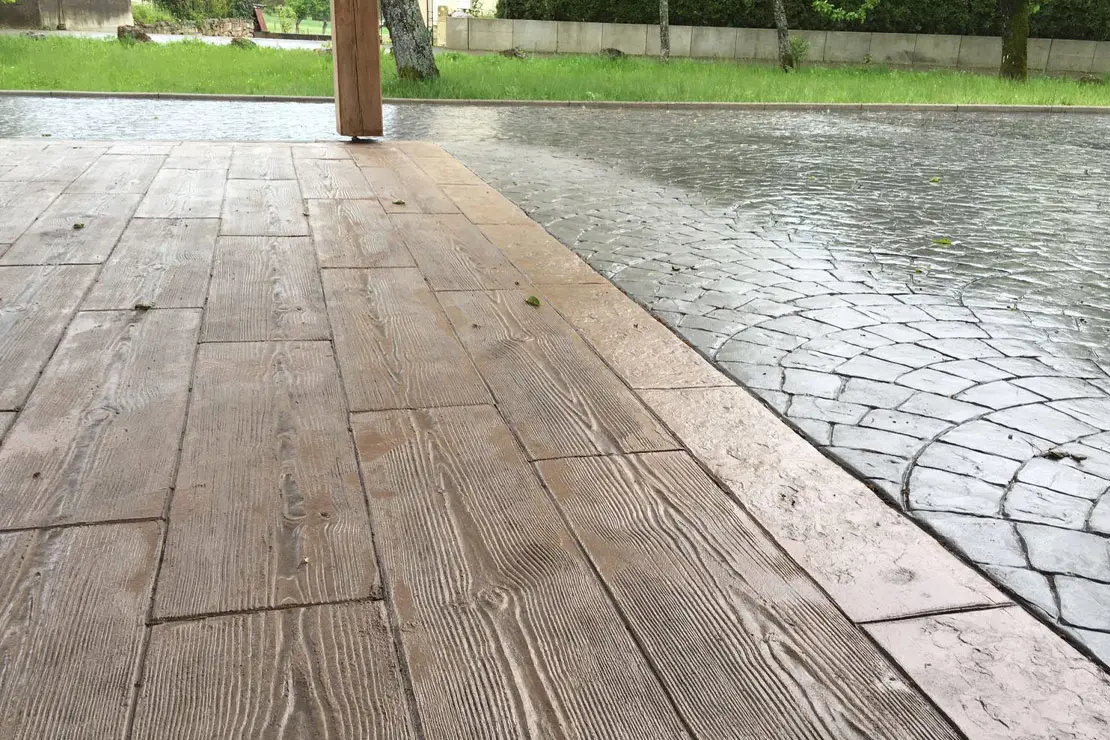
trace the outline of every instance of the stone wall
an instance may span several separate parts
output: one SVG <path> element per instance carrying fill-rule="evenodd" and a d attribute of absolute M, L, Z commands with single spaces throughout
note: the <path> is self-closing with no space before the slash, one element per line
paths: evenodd
<path fill-rule="evenodd" d="M 604 48 L 616 48 L 630 55 L 657 55 L 659 50 L 658 26 L 642 25 L 496 19 L 451 18 L 447 20 L 446 47 L 459 50 L 496 51 L 517 47 L 527 52 L 593 54 Z M 795 31 L 810 41 L 809 63 L 871 63 L 923 67 L 946 67 L 979 70 L 997 70 L 1001 60 L 1001 39 L 994 37 L 951 36 L 857 32 Z M 671 55 L 773 62 L 777 57 L 776 31 L 769 29 L 747 29 L 671 26 Z M 1110 74 L 1110 42 L 1040 39 L 1029 39 L 1029 70 L 1057 74 Z"/>
<path fill-rule="evenodd" d="M 113 31 L 120 25 L 130 25 L 132 21 L 130 0 L 18 0 L 13 4 L 0 4 L 0 25 L 14 28 L 53 29 L 63 23 L 68 30 Z"/>
<path fill-rule="evenodd" d="M 149 34 L 200 35 L 230 37 L 249 37 L 253 35 L 254 29 L 253 21 L 246 19 L 209 19 L 198 23 L 177 21 L 167 22 L 163 21 L 152 24 L 136 24 L 137 27 Z"/>

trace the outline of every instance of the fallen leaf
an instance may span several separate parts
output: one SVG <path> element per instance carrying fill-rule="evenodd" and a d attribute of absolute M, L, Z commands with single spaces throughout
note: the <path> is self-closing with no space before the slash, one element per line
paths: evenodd
<path fill-rule="evenodd" d="M 940 181 L 941 181 L 939 177 L 934 177 L 929 181 L 934 184 L 940 183 Z"/>
<path fill-rule="evenodd" d="M 528 297 L 525 301 L 528 305 L 535 307 L 540 307 L 540 301 L 537 297 L 533 295 Z"/>
<path fill-rule="evenodd" d="M 952 240 L 949 238 L 943 237 L 945 238 L 933 238 L 932 243 L 940 246 L 949 246 L 952 244 Z"/>
<path fill-rule="evenodd" d="M 76 223 L 72 226 L 73 230 L 81 230 L 85 228 L 85 224 L 83 223 Z"/>
<path fill-rule="evenodd" d="M 144 312 L 152 309 L 154 307 L 150 304 L 144 303 L 136 303 L 134 306 L 134 310 Z"/>
<path fill-rule="evenodd" d="M 406 201 L 405 201 L 401 199 L 396 199 L 392 201 L 394 205 L 398 205 L 402 206 L 406 205 Z"/>

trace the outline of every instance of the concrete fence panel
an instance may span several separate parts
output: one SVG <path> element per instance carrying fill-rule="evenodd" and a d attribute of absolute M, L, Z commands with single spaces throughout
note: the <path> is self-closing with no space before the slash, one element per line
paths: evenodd
<path fill-rule="evenodd" d="M 730 59 L 734 58 L 737 38 L 737 29 L 718 27 L 693 27 L 691 41 L 691 56 L 702 58 L 717 58 Z"/>
<path fill-rule="evenodd" d="M 1101 75 L 1110 74 L 1110 41 L 1105 42 L 1099 42 L 1095 52 L 1092 69 L 1092 73 Z"/>
<path fill-rule="evenodd" d="M 992 37 L 962 36 L 957 66 L 962 69 L 981 70 L 996 69 L 1000 66 L 1001 58 L 1002 43 L 1000 38 Z"/>
<path fill-rule="evenodd" d="M 1045 72 L 1047 69 L 1052 40 L 1048 39 L 1029 39 L 1027 46 L 1027 67 L 1030 72 Z"/>
<path fill-rule="evenodd" d="M 1053 39 L 1051 46 L 1048 62 L 1047 71 L 1051 73 L 1068 72 L 1089 73 L 1092 69 L 1096 47 L 1098 42 L 1088 41 Z"/>
<path fill-rule="evenodd" d="M 808 41 L 810 46 L 807 61 L 811 63 L 821 63 L 825 61 L 825 55 L 827 46 L 828 32 L 824 31 L 811 31 L 804 30 L 791 33 L 800 36 Z M 774 42 L 774 53 L 777 58 L 777 33 Z"/>
<path fill-rule="evenodd" d="M 879 64 L 889 64 L 911 66 L 914 62 L 914 55 L 918 36 L 914 34 L 880 33 L 873 33 L 871 38 L 870 49 L 869 53 L 873 62 Z"/>
<path fill-rule="evenodd" d="M 630 55 L 642 56 L 646 54 L 647 34 L 648 26 L 640 24 L 620 24 L 604 23 L 602 27 L 602 48 L 614 48 Z"/>
<path fill-rule="evenodd" d="M 858 32 L 834 32 L 830 31 L 827 35 L 826 47 L 823 61 L 831 63 L 863 63 L 870 51 L 872 33 Z"/>
<path fill-rule="evenodd" d="M 483 19 L 471 18 L 469 22 L 469 49 L 474 50 L 500 51 L 513 47 L 513 21 L 505 19 Z"/>
<path fill-rule="evenodd" d="M 949 67 L 953 68 L 958 67 L 962 36 L 954 35 L 927 35 L 921 34 L 916 37 L 914 55 L 914 64 L 919 66 L 934 67 Z"/>
<path fill-rule="evenodd" d="M 602 47 L 602 24 L 596 23 L 572 22 L 561 21 L 557 23 L 558 29 L 557 52 L 564 53 L 597 54 Z"/>
<path fill-rule="evenodd" d="M 553 23 L 542 21 L 517 19 L 513 21 L 512 46 L 528 52 L 553 53 L 557 51 L 558 31 L 558 26 Z"/>
<path fill-rule="evenodd" d="M 446 25 L 446 45 L 448 49 L 465 51 L 470 49 L 469 38 L 469 18 L 460 18 L 448 17 Z"/>
<path fill-rule="evenodd" d="M 686 26 L 670 26 L 669 30 L 670 36 L 671 55 L 675 57 L 691 57 L 691 37 L 692 27 Z M 650 56 L 658 56 L 660 51 L 659 26 L 653 25 L 647 28 L 646 53 Z"/>

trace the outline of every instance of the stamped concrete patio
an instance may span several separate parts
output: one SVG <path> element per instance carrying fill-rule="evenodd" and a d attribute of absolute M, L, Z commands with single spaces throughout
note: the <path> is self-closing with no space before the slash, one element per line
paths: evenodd
<path fill-rule="evenodd" d="M 82 143 L 2 141 L 0 163 L 0 737 L 9 738 L 799 738 L 1103 738 L 1110 726 L 1110 677 L 826 457 L 435 144 Z"/>

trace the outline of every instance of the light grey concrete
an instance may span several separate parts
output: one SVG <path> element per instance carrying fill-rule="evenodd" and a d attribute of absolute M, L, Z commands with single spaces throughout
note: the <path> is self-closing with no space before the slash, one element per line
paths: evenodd
<path fill-rule="evenodd" d="M 691 48 L 691 36 L 692 26 L 670 26 L 669 30 L 670 38 L 671 55 L 675 57 L 689 57 Z M 654 25 L 647 28 L 646 54 L 650 56 L 656 56 L 660 54 L 659 26 Z"/>
<path fill-rule="evenodd" d="M 1097 42 L 1088 41 L 1053 39 L 1048 62 L 1048 70 L 1056 72 L 1067 72 L 1090 73 L 1093 65 Z"/>
<path fill-rule="evenodd" d="M 1048 69 L 1049 55 L 1053 41 L 1050 39 L 1029 39 L 1027 46 L 1027 67 L 1030 72 L 1044 72 Z"/>
<path fill-rule="evenodd" d="M 613 48 L 630 55 L 642 56 L 646 54 L 646 49 L 648 26 L 640 24 L 620 24 L 604 23 L 602 27 L 602 48 L 608 49 Z"/>
<path fill-rule="evenodd" d="M 691 56 L 701 58 L 712 58 L 729 59 L 734 58 L 737 38 L 737 29 L 716 27 L 694 27 L 692 31 L 691 44 Z"/>
<path fill-rule="evenodd" d="M 1094 57 L 1092 71 L 1093 74 L 1105 75 L 1110 74 L 1110 42 L 1102 42 L 1097 45 Z"/>
<path fill-rule="evenodd" d="M 514 21 L 505 19 L 482 19 L 474 18 L 469 20 L 469 44 L 471 50 L 500 51 L 513 47 L 513 31 Z"/>
<path fill-rule="evenodd" d="M 814 31 L 802 30 L 793 32 L 792 35 L 800 36 L 806 39 L 810 43 L 809 54 L 807 61 L 814 63 L 820 63 L 825 61 L 825 57 L 827 46 L 828 32 L 824 31 Z M 771 34 L 771 41 L 777 52 L 777 38 L 774 31 L 767 29 L 760 29 L 756 31 L 764 36 Z M 760 44 L 756 46 L 761 50 L 765 47 Z"/>
<path fill-rule="evenodd" d="M 916 45 L 918 34 L 905 34 L 875 33 L 871 35 L 870 53 L 871 59 L 875 63 L 909 66 L 913 64 Z"/>
<path fill-rule="evenodd" d="M 130 0 L 17 0 L 13 3 L 0 3 L 0 25 L 20 28 L 53 29 L 63 23 L 67 30 L 92 31 L 114 30 L 121 25 L 130 25 L 132 21 Z"/>
<path fill-rule="evenodd" d="M 470 26 L 469 19 L 463 18 L 447 17 L 447 23 L 446 44 L 448 49 L 457 50 L 470 50 L 469 31 Z"/>
<path fill-rule="evenodd" d="M 870 53 L 871 33 L 849 32 L 828 32 L 824 60 L 830 63 L 859 63 L 866 60 Z"/>
<path fill-rule="evenodd" d="M 940 67 L 954 67 L 958 66 L 961 43 L 961 37 L 956 35 L 931 35 L 919 34 L 915 43 L 914 64 L 919 66 Z"/>
<path fill-rule="evenodd" d="M 558 40 L 557 45 L 557 52 L 564 53 L 596 54 L 602 47 L 602 24 L 559 21 L 557 25 Z"/>
<path fill-rule="evenodd" d="M 548 22 L 518 19 L 513 21 L 512 46 L 527 52 L 552 53 L 557 52 L 558 34 L 558 26 Z"/>
<path fill-rule="evenodd" d="M 957 66 L 962 69 L 980 70 L 987 69 L 998 69 L 1001 59 L 1001 39 L 994 37 L 963 36 L 961 40 L 959 58 Z"/>

